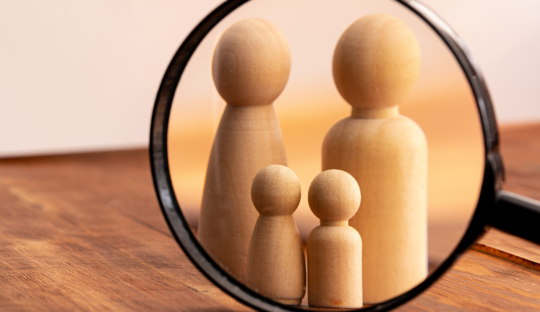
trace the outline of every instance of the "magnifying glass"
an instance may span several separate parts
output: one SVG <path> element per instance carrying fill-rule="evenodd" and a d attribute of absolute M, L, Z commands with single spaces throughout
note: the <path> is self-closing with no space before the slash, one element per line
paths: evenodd
<path fill-rule="evenodd" d="M 284 36 L 290 50 L 290 70 L 286 84 L 271 104 L 279 124 L 286 156 L 286 164 L 298 179 L 302 195 L 293 217 L 300 237 L 309 250 L 309 233 L 324 223 L 313 212 L 313 203 L 308 201 L 311 186 L 323 169 L 348 169 L 323 167 L 323 147 L 325 138 L 334 126 L 351 115 L 351 102 L 336 85 L 332 62 L 340 39 L 359 19 L 381 13 L 401 21 L 417 40 L 421 64 L 416 82 L 411 86 L 407 99 L 399 105 L 399 114 L 413 120 L 425 134 L 427 155 L 426 204 L 426 218 L 419 223 L 427 232 L 426 240 L 417 244 L 425 246 L 425 273 L 420 280 L 406 288 L 363 304 L 365 310 L 388 310 L 406 302 L 428 288 L 453 264 L 455 260 L 491 226 L 540 244 L 540 235 L 535 229 L 536 220 L 540 220 L 540 206 L 536 201 L 501 190 L 504 174 L 501 157 L 498 152 L 498 131 L 490 96 L 480 70 L 462 42 L 449 26 L 424 5 L 414 1 L 227 1 L 210 13 L 187 37 L 171 61 L 160 86 L 153 112 L 150 151 L 155 188 L 165 217 L 176 240 L 193 263 L 217 286 L 244 304 L 260 310 L 292 311 L 309 309 L 309 290 L 298 305 L 276 301 L 248 286 L 245 278 L 233 271 L 222 257 L 201 240 L 201 223 L 208 175 L 218 170 L 210 166 L 217 133 L 229 106 L 215 84 L 212 65 L 220 41 L 230 29 L 246 20 L 259 19 L 268 22 Z M 379 278 L 364 266 L 363 279 L 357 278 L 365 294 Z M 362 197 L 359 210 L 368 205 L 373 192 L 365 182 L 358 181 Z M 366 255 L 373 255 L 369 234 L 363 234 L 363 264 L 368 263 Z M 227 243 L 236 238 L 218 232 L 212 235 Z M 240 181 L 233 178 L 228 183 L 234 187 Z M 209 206 L 221 206 L 227 203 L 216 201 Z M 368 284 L 364 278 L 370 275 L 375 276 Z M 392 268 L 382 268 L 378 271 L 390 272 Z M 404 237 L 400 234 L 393 237 L 399 241 Z M 228 253 L 235 256 L 237 251 L 232 250 Z M 331 153 L 335 148 L 325 147 Z M 254 216 L 259 215 L 253 206 Z"/>

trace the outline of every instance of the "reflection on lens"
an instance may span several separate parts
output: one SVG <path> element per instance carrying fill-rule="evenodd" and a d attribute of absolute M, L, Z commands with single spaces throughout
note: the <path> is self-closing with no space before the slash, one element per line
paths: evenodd
<path fill-rule="evenodd" d="M 169 154 L 172 182 L 182 210 L 206 251 L 229 274 L 263 296 L 287 305 L 308 304 L 314 307 L 353 308 L 388 300 L 416 286 L 449 255 L 463 234 L 478 198 L 483 168 L 482 134 L 475 102 L 468 84 L 453 56 L 428 26 L 399 5 L 389 1 L 261 1 L 246 4 L 228 16 L 209 33 L 190 60 L 178 85 L 169 123 Z"/>

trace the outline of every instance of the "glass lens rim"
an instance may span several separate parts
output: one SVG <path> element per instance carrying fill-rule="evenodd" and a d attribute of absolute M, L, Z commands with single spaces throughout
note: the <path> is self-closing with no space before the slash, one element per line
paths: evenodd
<path fill-rule="evenodd" d="M 306 311 L 297 307 L 282 305 L 256 293 L 227 274 L 205 251 L 191 231 L 175 195 L 170 175 L 167 149 L 168 125 L 170 113 L 177 85 L 190 58 L 205 36 L 225 17 L 249 0 L 229 0 L 220 5 L 199 23 L 183 42 L 172 59 L 163 77 L 155 102 L 152 116 L 150 136 L 149 153 L 154 186 L 163 214 L 175 239 L 186 255 L 199 270 L 218 287 L 242 303 L 255 309 L 266 311 Z M 424 291 L 445 273 L 457 259 L 484 231 L 490 208 L 494 205 L 496 192 L 499 188 L 503 175 L 502 163 L 498 151 L 498 133 L 494 110 L 488 90 L 481 71 L 461 39 L 457 35 L 445 22 L 426 6 L 414 0 L 393 0 L 408 8 L 430 26 L 445 43 L 452 52 L 467 78 L 475 97 L 484 135 L 485 155 L 484 178 L 478 204 L 467 231 L 458 245 L 449 257 L 421 283 L 409 291 L 390 300 L 359 310 L 366 311 L 387 311 L 405 303 Z"/>

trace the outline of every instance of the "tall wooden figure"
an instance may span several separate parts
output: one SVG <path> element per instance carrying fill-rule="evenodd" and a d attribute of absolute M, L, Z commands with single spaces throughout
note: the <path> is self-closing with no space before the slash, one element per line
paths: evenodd
<path fill-rule="evenodd" d="M 363 202 L 358 212 L 349 222 L 358 231 L 363 239 L 363 271 L 364 303 L 374 303 L 389 299 L 406 291 L 422 281 L 427 275 L 427 143 L 423 130 L 412 120 L 399 114 L 398 105 L 403 103 L 416 81 L 420 68 L 420 50 L 414 34 L 401 20 L 385 14 L 373 14 L 361 18 L 348 27 L 339 40 L 335 49 L 333 63 L 333 73 L 336 86 L 342 96 L 352 107 L 351 117 L 343 119 L 333 126 L 326 136 L 323 145 L 323 169 L 341 169 L 351 174 L 358 182 L 363 194 Z"/>
<path fill-rule="evenodd" d="M 321 173 L 312 181 L 308 193 L 308 202 L 313 213 L 321 220 L 320 225 L 311 231 L 307 240 L 308 274 L 308 305 L 318 307 L 351 308 L 358 308 L 363 306 L 362 279 L 362 239 L 356 230 L 348 225 L 348 220 L 357 212 L 361 198 L 359 186 L 351 175 L 341 170 L 329 170 Z"/>
<path fill-rule="evenodd" d="M 304 253 L 301 238 L 296 224 L 292 216 L 300 203 L 301 193 L 300 183 L 295 173 L 287 167 L 279 165 L 270 165 L 258 172 L 253 181 L 251 192 L 253 203 L 260 214 L 255 225 L 251 239 L 248 255 L 247 272 L 247 286 L 264 296 L 286 305 L 299 305 L 305 294 L 306 278 Z"/>
<path fill-rule="evenodd" d="M 214 141 L 208 165 L 203 195 L 198 232 L 198 238 L 209 255 L 237 280 L 245 284 L 247 255 L 252 232 L 258 215 L 252 203 L 250 194 L 252 181 L 258 171 L 268 165 L 273 164 L 287 165 L 285 150 L 279 123 L 272 103 L 282 92 L 287 82 L 290 71 L 290 52 L 285 37 L 275 25 L 262 19 L 247 19 L 236 23 L 226 30 L 220 39 L 213 56 L 213 77 L 217 90 L 227 104 L 219 125 Z"/>

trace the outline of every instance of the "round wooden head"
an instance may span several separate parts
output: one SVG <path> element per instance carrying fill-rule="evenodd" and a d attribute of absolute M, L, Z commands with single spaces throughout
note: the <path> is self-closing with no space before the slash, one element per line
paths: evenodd
<path fill-rule="evenodd" d="M 311 184 L 308 193 L 308 199 L 309 205 L 313 213 L 322 221 L 345 221 L 350 219 L 357 211 L 359 207 L 361 199 L 360 189 L 355 179 L 349 173 L 339 170 L 328 170 L 317 175 Z"/>
<path fill-rule="evenodd" d="M 265 215 L 292 215 L 300 203 L 301 193 L 301 188 L 299 180 L 295 173 L 286 166 L 278 165 L 269 165 L 258 172 L 253 181 L 251 191 L 252 202 L 259 213 Z"/>
<path fill-rule="evenodd" d="M 273 24 L 263 19 L 253 18 L 239 21 L 227 29 L 220 39 L 214 52 L 212 67 L 214 82 L 219 93 L 228 105 L 243 106 L 250 106 L 271 104 L 282 92 L 287 82 L 290 71 L 291 63 L 289 46 L 283 33 Z"/>
<path fill-rule="evenodd" d="M 417 79 L 420 69 L 420 50 L 415 35 L 405 23 L 395 17 L 385 14 L 372 14 L 360 18 L 347 28 L 340 38 L 334 51 L 333 66 L 333 75 L 336 86 L 343 98 L 353 107 L 363 109 L 380 109 L 396 106 L 404 102 Z"/>

